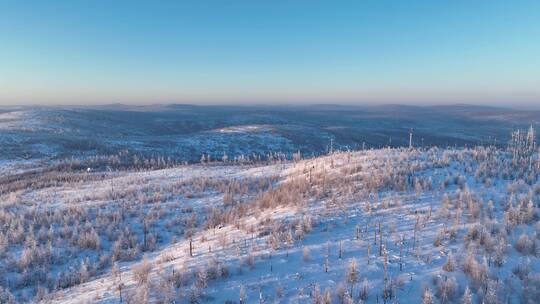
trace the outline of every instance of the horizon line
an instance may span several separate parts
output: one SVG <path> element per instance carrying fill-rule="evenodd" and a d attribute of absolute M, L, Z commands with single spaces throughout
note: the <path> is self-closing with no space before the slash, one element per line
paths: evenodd
<path fill-rule="evenodd" d="M 466 102 L 432 103 L 392 102 L 385 103 L 353 102 L 341 102 L 337 103 L 325 102 L 261 102 L 257 103 L 227 102 L 220 102 L 212 103 L 208 102 L 200 103 L 178 102 L 150 102 L 146 103 L 142 102 L 135 102 L 131 103 L 121 102 L 104 102 L 102 103 L 90 103 L 82 104 L 60 103 L 56 104 L 44 103 L 38 103 L 0 104 L 0 108 L 30 108 L 34 107 L 51 108 L 88 108 L 111 107 L 153 107 L 174 106 L 197 107 L 298 107 L 315 107 L 319 106 L 332 107 L 390 107 L 394 106 L 405 107 L 430 108 L 439 107 L 478 107 L 495 109 L 518 110 L 536 110 L 540 111 L 540 104 L 536 103 L 516 103 L 512 104 L 502 103 L 493 103 L 495 104 L 485 103 Z"/>

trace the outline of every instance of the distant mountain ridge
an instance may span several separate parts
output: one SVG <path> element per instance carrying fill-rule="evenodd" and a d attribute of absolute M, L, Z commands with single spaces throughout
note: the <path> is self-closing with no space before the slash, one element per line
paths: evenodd
<path fill-rule="evenodd" d="M 115 153 L 122 150 L 129 150 L 139 154 L 164 155 L 183 161 L 198 161 L 203 153 L 219 158 L 225 153 L 232 156 L 243 154 L 266 154 L 270 152 L 280 152 L 290 155 L 297 151 L 310 155 L 319 155 L 327 152 L 331 143 L 334 149 L 358 149 L 365 147 L 403 146 L 408 145 L 409 130 L 413 129 L 413 145 L 461 146 L 491 143 L 503 144 L 508 141 L 511 130 L 536 125 L 540 122 L 540 111 L 528 111 L 486 106 L 465 105 L 417 106 L 392 104 L 375 106 L 322 104 L 277 106 L 263 105 L 219 105 L 215 106 L 184 104 L 128 105 L 116 103 L 102 106 L 28 106 L 0 108 L 0 158 L 13 159 L 25 155 L 38 158 L 47 157 L 53 158 Z M 222 132 L 215 131 L 229 128 L 240 130 L 259 130 L 255 132 L 248 131 Z"/>

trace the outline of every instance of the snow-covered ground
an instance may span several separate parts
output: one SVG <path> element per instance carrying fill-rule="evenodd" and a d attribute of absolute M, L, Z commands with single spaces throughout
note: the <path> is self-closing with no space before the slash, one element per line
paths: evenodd
<path fill-rule="evenodd" d="M 334 153 L 321 157 L 294 161 L 251 164 L 218 163 L 180 166 L 158 170 L 105 172 L 53 172 L 28 184 L 12 181 L 4 185 L 0 202 L 0 247 L 1 301 L 10 297 L 16 302 L 93 303 L 197 302 L 203 303 L 461 303 L 471 296 L 471 303 L 537 303 L 540 296 L 540 227 L 537 209 L 540 205 L 540 165 L 537 152 L 516 156 L 505 150 L 481 147 L 472 149 L 385 149 Z"/>

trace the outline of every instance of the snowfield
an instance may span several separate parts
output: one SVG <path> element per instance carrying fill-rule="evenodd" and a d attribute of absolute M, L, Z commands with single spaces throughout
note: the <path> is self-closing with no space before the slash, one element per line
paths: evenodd
<path fill-rule="evenodd" d="M 174 165 L 116 170 L 79 170 L 73 165 L 27 174 L 23 170 L 3 175 L 0 185 L 0 302 L 89 303 L 447 303 L 537 303 L 540 298 L 540 225 L 538 211 L 540 204 L 540 162 L 535 145 L 519 136 L 510 148 L 481 147 L 462 149 L 408 149 L 402 148 L 336 152 L 321 157 L 302 159 L 298 153 L 290 160 L 208 162 L 192 165 Z"/>

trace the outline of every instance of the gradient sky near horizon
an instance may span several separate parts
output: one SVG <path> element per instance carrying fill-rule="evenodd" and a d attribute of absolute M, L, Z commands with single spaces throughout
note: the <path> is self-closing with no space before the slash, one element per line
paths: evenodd
<path fill-rule="evenodd" d="M 166 103 L 170 102 L 189 103 L 414 103 L 425 104 L 458 103 L 540 105 L 540 1 L 266 1 L 77 1 L 0 1 L 0 105 L 39 104 Z"/>

